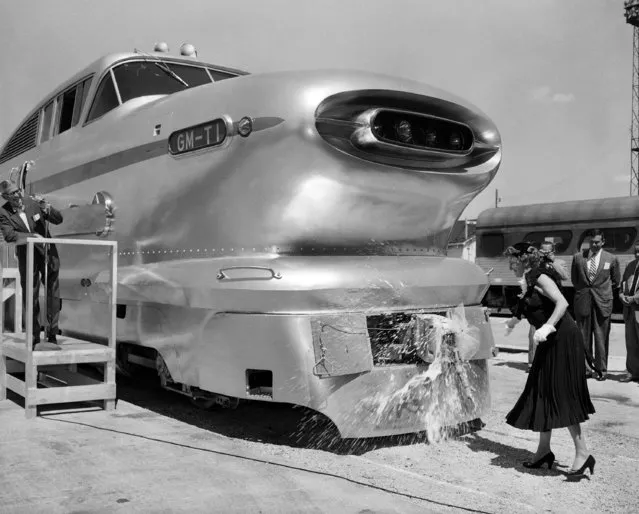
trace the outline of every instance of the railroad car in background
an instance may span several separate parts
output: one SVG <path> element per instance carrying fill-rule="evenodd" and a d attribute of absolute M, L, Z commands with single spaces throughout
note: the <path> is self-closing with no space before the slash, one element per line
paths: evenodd
<path fill-rule="evenodd" d="M 628 263 L 634 259 L 634 244 L 638 241 L 639 217 L 639 197 L 614 197 L 599 199 L 492 208 L 484 211 L 478 216 L 476 227 L 476 262 L 489 276 L 490 285 L 483 304 L 496 311 L 509 313 L 520 291 L 517 279 L 509 268 L 509 261 L 503 254 L 506 247 L 520 241 L 533 241 L 537 246 L 546 240 L 555 244 L 557 258 L 565 261 L 569 272 L 574 254 L 589 247 L 590 231 L 596 228 L 603 230 L 605 241 L 604 249 L 617 256 L 622 273 Z M 572 307 L 574 289 L 570 280 L 564 283 L 565 294 Z M 615 298 L 613 319 L 621 320 L 622 308 L 621 303 Z"/>

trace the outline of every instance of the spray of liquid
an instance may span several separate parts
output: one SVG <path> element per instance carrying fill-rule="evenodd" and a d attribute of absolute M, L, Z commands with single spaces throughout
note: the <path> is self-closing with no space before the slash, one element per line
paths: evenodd
<path fill-rule="evenodd" d="M 446 316 L 431 314 L 418 314 L 410 321 L 413 325 L 412 335 L 417 352 L 422 359 L 430 364 L 425 370 L 415 375 L 399 389 L 389 394 L 378 394 L 362 400 L 361 404 L 366 411 L 374 413 L 374 422 L 381 426 L 390 426 L 406 417 L 425 427 L 429 442 L 438 442 L 446 439 L 459 423 L 470 420 L 478 416 L 483 407 L 484 399 L 480 397 L 482 393 L 473 387 L 473 370 L 468 361 L 474 356 L 480 345 L 478 329 L 468 324 L 465 318 L 463 305 L 449 311 Z"/>

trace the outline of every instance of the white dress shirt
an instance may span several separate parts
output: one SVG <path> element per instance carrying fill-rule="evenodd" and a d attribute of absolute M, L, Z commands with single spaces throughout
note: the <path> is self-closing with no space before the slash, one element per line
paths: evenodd
<path fill-rule="evenodd" d="M 20 217 L 28 231 L 30 231 L 31 230 L 29 225 L 27 216 L 25 212 L 24 211 L 20 211 L 19 214 Z"/>

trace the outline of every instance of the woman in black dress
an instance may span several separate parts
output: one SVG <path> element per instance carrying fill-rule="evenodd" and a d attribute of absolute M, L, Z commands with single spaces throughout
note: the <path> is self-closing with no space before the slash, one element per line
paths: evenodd
<path fill-rule="evenodd" d="M 587 467 L 593 475 L 595 460 L 589 452 L 579 424 L 589 419 L 589 415 L 595 412 L 587 386 L 584 347 L 579 330 L 573 318 L 567 311 L 568 303 L 559 289 L 560 280 L 555 270 L 545 263 L 535 247 L 525 241 L 508 248 L 505 253 L 510 257 L 510 268 L 521 280 L 522 292 L 516 314 L 519 319 L 523 315 L 536 330 L 534 338 L 539 343 L 524 390 L 513 408 L 506 417 L 507 423 L 519 429 L 531 430 L 540 433 L 539 445 L 532 461 L 523 463 L 526 468 L 538 468 L 547 463 L 550 470 L 555 459 L 550 444 L 553 429 L 567 427 L 575 445 L 575 456 L 570 474 L 583 474 Z M 518 320 L 514 318 L 507 323 L 510 330 Z"/>

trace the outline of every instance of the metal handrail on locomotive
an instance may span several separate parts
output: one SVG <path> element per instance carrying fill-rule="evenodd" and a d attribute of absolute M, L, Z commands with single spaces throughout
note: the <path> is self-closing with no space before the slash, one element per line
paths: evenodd
<path fill-rule="evenodd" d="M 55 237 L 112 238 L 119 242 L 117 331 L 119 364 L 122 371 L 134 374 L 141 364 L 158 370 L 163 385 L 205 403 L 236 404 L 239 399 L 291 403 L 319 411 L 332 420 L 343 437 L 379 436 L 424 430 L 424 418 L 405 410 L 385 419 L 357 406 L 364 398 L 390 395 L 430 365 L 415 353 L 415 338 L 405 334 L 416 314 L 444 314 L 463 303 L 467 323 L 476 328 L 481 343 L 469 362 L 472 389 L 485 400 L 461 422 L 476 418 L 489 403 L 487 359 L 493 355 L 493 337 L 481 301 L 489 283 L 478 265 L 445 256 L 448 234 L 464 208 L 494 178 L 501 160 L 501 140 L 497 128 L 480 110 L 453 95 L 418 82 L 373 73 L 342 70 L 277 72 L 254 74 L 206 63 L 187 44 L 179 55 L 170 55 L 163 44 L 150 53 L 138 51 L 103 56 L 47 95 L 26 117 L 0 151 L 0 165 L 23 169 L 14 179 L 28 192 L 43 194 L 64 213 L 64 223 L 53 228 Z M 67 334 L 97 340 L 107 335 L 108 322 L 94 286 L 102 280 L 98 261 L 64 248 L 60 256 L 65 262 L 60 280 L 63 303 L 60 326 Z"/>
<path fill-rule="evenodd" d="M 537 204 L 487 209 L 479 215 L 476 225 L 476 263 L 489 273 L 490 286 L 483 303 L 489 308 L 507 312 L 516 302 L 520 289 L 517 279 L 509 268 L 508 260 L 503 254 L 506 247 L 520 241 L 531 241 L 538 245 L 545 241 L 554 242 L 556 258 L 565 261 L 569 275 L 574 254 L 589 248 L 590 231 L 597 228 L 603 230 L 605 242 L 604 249 L 616 255 L 622 272 L 627 264 L 634 259 L 634 246 L 639 240 L 637 233 L 639 226 L 639 197 L 628 196 L 576 201 Z M 563 291 L 571 306 L 574 295 L 572 281 L 563 282 Z M 616 297 L 613 306 L 613 319 L 622 319 L 622 305 Z"/>

